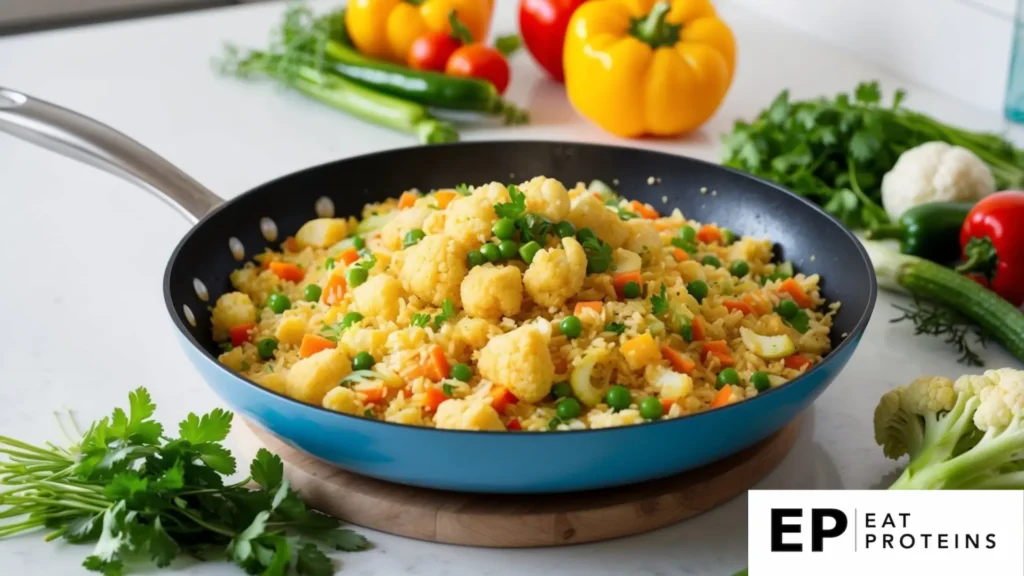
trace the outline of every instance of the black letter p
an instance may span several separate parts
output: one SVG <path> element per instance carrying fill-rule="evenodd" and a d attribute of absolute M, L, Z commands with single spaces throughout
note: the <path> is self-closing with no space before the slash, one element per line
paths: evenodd
<path fill-rule="evenodd" d="M 835 509 L 812 509 L 812 552 L 819 552 L 823 551 L 823 540 L 826 538 L 832 538 L 837 537 L 844 533 L 848 525 L 848 521 L 846 516 L 842 511 Z M 827 517 L 833 519 L 836 525 L 832 528 L 827 530 L 824 529 L 824 519 Z"/>

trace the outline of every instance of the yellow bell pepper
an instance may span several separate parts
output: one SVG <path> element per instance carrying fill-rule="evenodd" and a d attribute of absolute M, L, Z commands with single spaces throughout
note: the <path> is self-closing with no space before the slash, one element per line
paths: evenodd
<path fill-rule="evenodd" d="M 575 11 L 568 26 L 563 59 L 568 97 L 578 112 L 609 132 L 624 137 L 677 135 L 698 128 L 716 111 L 730 87 L 735 66 L 735 40 L 729 27 L 719 18 L 709 0 L 592 0 L 583 4 Z"/>
<path fill-rule="evenodd" d="M 405 63 L 410 47 L 419 36 L 429 32 L 452 33 L 449 17 L 450 11 L 455 10 L 459 21 L 467 27 L 474 41 L 484 42 L 488 34 L 493 7 L 493 0 L 351 0 L 348 5 L 345 18 L 346 29 L 355 47 L 365 55 Z"/>

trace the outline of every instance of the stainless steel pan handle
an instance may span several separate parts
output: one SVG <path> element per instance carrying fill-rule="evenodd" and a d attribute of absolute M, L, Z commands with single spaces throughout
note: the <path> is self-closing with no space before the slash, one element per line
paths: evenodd
<path fill-rule="evenodd" d="M 153 151 L 111 127 L 64 108 L 0 86 L 0 130 L 70 158 L 92 165 L 137 185 L 165 201 L 194 223 L 223 201 L 218 196 Z"/>

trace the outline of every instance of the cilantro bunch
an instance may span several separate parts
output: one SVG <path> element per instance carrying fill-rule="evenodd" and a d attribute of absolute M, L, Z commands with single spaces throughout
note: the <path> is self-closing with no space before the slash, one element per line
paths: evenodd
<path fill-rule="evenodd" d="M 929 141 L 942 141 L 971 150 L 989 165 L 995 177 L 998 189 L 1015 189 L 1024 184 L 1024 151 L 1015 148 L 1005 139 L 997 135 L 969 131 L 950 126 L 926 115 L 900 107 L 906 93 L 897 90 L 890 104 L 884 105 L 877 81 L 858 84 L 852 95 L 840 94 L 835 97 L 793 102 L 785 90 L 752 122 L 737 121 L 731 133 L 723 137 L 723 163 L 776 182 L 818 204 L 851 229 L 871 228 L 889 221 L 881 203 L 880 182 L 904 151 Z"/>
<path fill-rule="evenodd" d="M 231 428 L 232 414 L 219 408 L 201 417 L 191 414 L 179 424 L 177 439 L 165 437 L 163 426 L 150 418 L 156 409 L 145 387 L 129 393 L 129 410 L 115 409 L 111 415 L 92 424 L 76 445 L 64 449 L 49 443 L 43 448 L 0 435 L 0 452 L 8 457 L 0 462 L 1 518 L 15 520 L 0 525 L 0 538 L 35 529 L 48 529 L 47 540 L 62 538 L 73 543 L 94 543 L 95 548 L 82 564 L 86 569 L 112 576 L 124 574 L 126 563 L 148 560 L 162 568 L 182 554 L 202 560 L 225 556 L 249 573 L 282 576 L 291 572 L 308 576 L 333 575 L 335 567 L 320 547 L 349 551 L 365 550 L 370 545 L 362 536 L 339 527 L 338 520 L 309 509 L 284 479 L 281 459 L 262 448 L 249 466 L 250 477 L 228 485 L 224 477 L 236 472 L 236 460 L 222 444 Z M 250 480 L 259 487 L 249 489 Z"/>

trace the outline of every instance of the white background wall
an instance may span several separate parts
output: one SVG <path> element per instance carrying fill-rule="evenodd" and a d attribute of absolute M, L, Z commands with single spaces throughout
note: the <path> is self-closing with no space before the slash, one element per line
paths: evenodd
<path fill-rule="evenodd" d="M 795 29 L 821 38 L 889 68 L 901 76 L 964 100 L 978 107 L 1001 112 L 1008 75 L 1013 41 L 1013 25 L 1016 0 L 720 0 L 739 4 Z"/>

